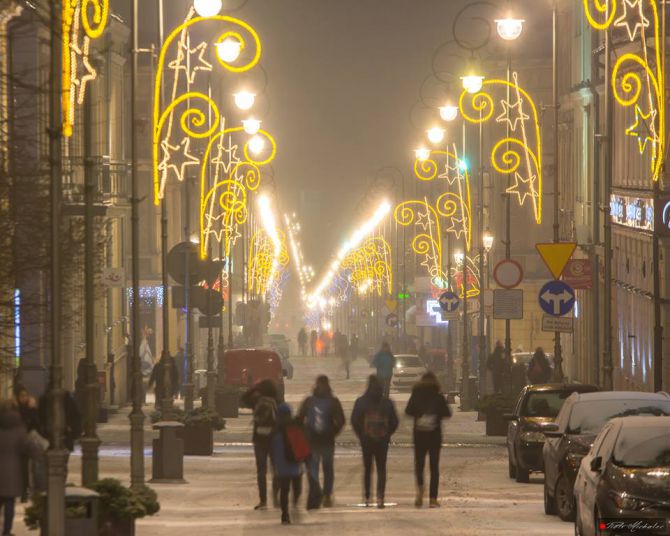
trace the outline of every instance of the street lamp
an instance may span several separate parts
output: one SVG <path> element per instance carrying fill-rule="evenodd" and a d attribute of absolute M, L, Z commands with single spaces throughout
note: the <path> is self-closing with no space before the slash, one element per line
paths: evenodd
<path fill-rule="evenodd" d="M 255 94 L 248 91 L 240 91 L 234 95 L 235 105 L 241 110 L 245 111 L 250 109 L 254 105 L 255 99 Z"/>
<path fill-rule="evenodd" d="M 426 131 L 428 139 L 432 144 L 436 145 L 440 143 L 444 140 L 446 130 L 438 127 L 434 127 Z"/>
<path fill-rule="evenodd" d="M 500 38 L 506 41 L 513 41 L 519 38 L 523 30 L 523 27 L 525 20 L 512 17 L 507 17 L 505 18 L 495 20 L 497 33 Z"/>
<path fill-rule="evenodd" d="M 487 254 L 490 252 L 493 246 L 494 238 L 493 234 L 488 229 L 484 231 L 482 238 L 483 245 L 485 250 Z"/>
<path fill-rule="evenodd" d="M 470 74 L 465 76 L 461 77 L 463 89 L 472 94 L 476 93 L 482 89 L 483 83 L 485 77 L 481 75 Z"/>
<path fill-rule="evenodd" d="M 429 159 L 430 155 L 430 150 L 425 148 L 420 148 L 415 150 L 415 155 L 417 160 L 421 161 L 425 161 Z"/>
<path fill-rule="evenodd" d="M 261 121 L 253 118 L 242 120 L 242 124 L 245 132 L 252 136 L 256 135 L 260 129 Z"/>
<path fill-rule="evenodd" d="M 212 17 L 217 15 L 221 11 L 222 7 L 222 0 L 194 0 L 193 6 L 199 16 L 204 17 Z"/>
<path fill-rule="evenodd" d="M 249 149 L 254 155 L 258 155 L 262 152 L 265 146 L 265 142 L 262 136 L 254 135 L 248 142 Z"/>
<path fill-rule="evenodd" d="M 448 104 L 443 106 L 439 107 L 440 117 L 445 121 L 450 122 L 456 119 L 458 115 L 458 106 L 452 104 Z"/>
<path fill-rule="evenodd" d="M 218 58 L 224 62 L 229 63 L 235 62 L 239 58 L 242 48 L 242 44 L 238 39 L 231 37 L 226 37 L 225 39 L 215 44 L 217 54 Z"/>

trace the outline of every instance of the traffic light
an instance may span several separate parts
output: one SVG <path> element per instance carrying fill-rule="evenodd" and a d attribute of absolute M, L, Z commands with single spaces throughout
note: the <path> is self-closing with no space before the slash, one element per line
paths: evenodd
<path fill-rule="evenodd" d="M 406 300 L 410 298 L 410 294 L 406 292 L 402 291 L 404 292 L 399 292 L 397 296 L 399 300 Z"/>

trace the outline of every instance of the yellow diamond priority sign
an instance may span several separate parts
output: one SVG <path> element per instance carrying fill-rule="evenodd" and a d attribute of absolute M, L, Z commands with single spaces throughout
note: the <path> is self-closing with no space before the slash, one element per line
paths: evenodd
<path fill-rule="evenodd" d="M 559 279 L 564 269 L 576 248 L 577 244 L 574 242 L 559 242 L 555 243 L 537 243 L 535 247 L 555 279 Z"/>

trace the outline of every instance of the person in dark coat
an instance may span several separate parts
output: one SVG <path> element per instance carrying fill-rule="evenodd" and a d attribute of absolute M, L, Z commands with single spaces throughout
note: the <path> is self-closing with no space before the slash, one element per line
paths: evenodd
<path fill-rule="evenodd" d="M 429 495 L 431 508 L 439 507 L 438 497 L 439 477 L 439 461 L 442 442 L 441 421 L 451 416 L 451 412 L 445 398 L 440 391 L 439 383 L 434 373 L 428 371 L 414 387 L 406 408 L 405 413 L 414 419 L 413 431 L 415 462 L 415 473 L 417 484 L 417 491 L 415 506 L 419 507 L 423 505 L 424 487 L 424 472 L 426 453 L 429 457 L 430 473 L 430 484 Z"/>
<path fill-rule="evenodd" d="M 252 438 L 257 472 L 257 482 L 259 494 L 259 503 L 253 508 L 257 510 L 263 510 L 267 508 L 267 480 L 268 458 L 270 457 L 271 439 L 277 424 L 277 405 L 280 401 L 279 394 L 275 385 L 272 380 L 266 379 L 253 386 L 243 394 L 241 401 L 243 406 L 253 410 L 253 434 Z M 272 483 L 273 501 L 277 506 L 278 481 L 274 477 Z"/>
<path fill-rule="evenodd" d="M 317 349 L 318 335 L 316 330 L 312 330 L 310 333 L 310 343 L 311 357 L 317 357 Z"/>
<path fill-rule="evenodd" d="M 22 459 L 26 456 L 30 457 L 35 454 L 34 445 L 29 441 L 28 436 L 20 415 L 14 408 L 13 401 L 0 401 L 0 509 L 4 512 L 3 535 L 10 536 L 14 518 L 16 497 L 21 496 L 25 489 L 26 485 L 24 473 L 22 467 Z"/>
<path fill-rule="evenodd" d="M 493 388 L 495 393 L 500 393 L 503 389 L 503 381 L 505 373 L 506 362 L 505 361 L 505 349 L 501 341 L 497 341 L 493 352 L 488 356 L 487 363 L 487 368 L 491 371 L 493 382 Z"/>
<path fill-rule="evenodd" d="M 390 439 L 397 429 L 399 423 L 397 414 L 393 402 L 384 396 L 384 387 L 380 380 L 375 375 L 371 375 L 368 380 L 368 386 L 366 392 L 356 400 L 351 417 L 351 424 L 360 442 L 363 454 L 364 472 L 364 499 L 367 507 L 370 503 L 370 497 L 372 462 L 374 458 L 377 471 L 377 500 L 378 508 L 384 508 L 384 498 L 386 482 L 386 466 L 388 450 Z"/>
<path fill-rule="evenodd" d="M 32 473 L 32 488 L 35 493 L 46 491 L 46 463 L 44 455 L 44 450 L 47 443 L 43 436 L 39 416 L 36 400 L 30 395 L 26 387 L 21 384 L 17 383 L 14 386 L 14 396 L 16 407 L 28 436 L 29 440 L 35 443 L 35 455 L 31 458 L 24 456 L 22 460 L 22 468 L 24 479 L 24 490 L 21 496 L 21 502 L 26 502 L 28 498 L 28 490 L 30 483 L 30 476 Z"/>
<path fill-rule="evenodd" d="M 308 509 L 320 507 L 323 492 L 323 507 L 331 507 L 333 503 L 335 438 L 341 431 L 345 424 L 345 418 L 341 403 L 338 398 L 334 396 L 327 376 L 323 375 L 317 377 L 313 395 L 305 399 L 301 405 L 296 420 L 304 428 L 311 447 L 311 454 L 308 464 L 308 476 L 309 488 Z M 323 463 L 324 483 L 322 490 L 319 481 L 319 468 Z"/>
<path fill-rule="evenodd" d="M 527 375 L 528 379 L 531 384 L 542 384 L 547 383 L 551 380 L 552 374 L 552 369 L 549 360 L 541 347 L 538 347 L 535 352 L 528 365 Z"/>
<path fill-rule="evenodd" d="M 302 482 L 302 463 L 290 460 L 287 451 L 285 435 L 285 427 L 293 422 L 291 411 L 291 407 L 285 403 L 279 405 L 277 412 L 277 425 L 272 437 L 270 450 L 273 464 L 279 485 L 281 516 L 281 522 L 286 525 L 291 523 L 288 507 L 289 493 L 291 486 L 293 489 L 293 501 L 294 507 L 298 502 L 301 494 Z"/>
<path fill-rule="evenodd" d="M 174 398 L 179 391 L 179 378 L 177 364 L 175 358 L 167 352 L 163 352 L 160 360 L 154 366 L 149 379 L 148 389 L 151 389 L 155 384 L 155 407 L 160 409 L 162 400 L 167 397 Z M 170 392 L 167 392 L 167 387 L 168 379 L 170 384 L 169 388 Z"/>
<path fill-rule="evenodd" d="M 391 348 L 388 342 L 383 342 L 380 351 L 376 353 L 372 361 L 371 366 L 376 369 L 376 375 L 382 384 L 384 396 L 388 397 L 390 393 L 390 387 L 396 363 L 396 359 L 391 351 Z"/>
<path fill-rule="evenodd" d="M 74 451 L 75 443 L 80 438 L 83 432 L 82 421 L 78 406 L 73 396 L 69 391 L 65 391 L 63 400 L 65 415 L 65 426 L 64 445 L 69 452 Z M 53 437 L 51 426 L 52 420 L 49 414 L 49 410 L 51 403 L 46 394 L 39 398 L 38 408 L 40 427 L 43 432 L 45 437 L 49 439 Z"/>

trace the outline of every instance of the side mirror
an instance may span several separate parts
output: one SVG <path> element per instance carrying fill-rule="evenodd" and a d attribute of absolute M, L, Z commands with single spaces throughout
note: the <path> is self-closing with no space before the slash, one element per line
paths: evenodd
<path fill-rule="evenodd" d="M 563 433 L 559 431 L 558 425 L 554 423 L 541 423 L 540 426 L 540 431 L 548 438 L 559 438 L 563 437 Z"/>
<path fill-rule="evenodd" d="M 594 457 L 591 461 L 590 466 L 591 471 L 596 472 L 600 472 L 602 467 L 602 457 L 600 456 L 596 456 L 598 457 Z"/>
<path fill-rule="evenodd" d="M 504 420 L 511 421 L 518 420 L 518 419 L 515 415 L 508 413 L 507 413 L 502 416 Z"/>

